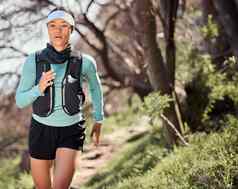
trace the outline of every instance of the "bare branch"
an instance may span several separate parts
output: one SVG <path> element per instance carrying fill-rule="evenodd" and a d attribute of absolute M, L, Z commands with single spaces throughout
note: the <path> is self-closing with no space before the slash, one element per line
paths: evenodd
<path fill-rule="evenodd" d="M 184 138 L 180 133 L 175 126 L 164 114 L 160 114 L 160 117 L 165 121 L 166 121 L 167 124 L 173 129 L 175 133 L 179 138 L 183 144 L 183 145 L 188 146 L 189 146 L 189 145 Z"/>
<path fill-rule="evenodd" d="M 107 7 L 116 5 L 116 3 L 112 3 L 111 1 L 107 3 L 101 3 L 97 0 L 94 0 L 94 3 L 102 7 L 106 8 Z"/>
<path fill-rule="evenodd" d="M 35 13 L 36 11 L 36 6 L 33 6 L 29 7 L 21 7 L 20 9 L 16 10 L 14 10 L 4 15 L 5 14 L 1 15 L 2 20 L 3 19 L 6 19 L 7 20 L 11 17 L 16 15 L 20 13 L 24 13 L 28 12 Z"/>
<path fill-rule="evenodd" d="M 24 56 L 28 56 L 28 53 L 25 52 L 13 46 L 2 45 L 1 47 L 0 45 L 0 49 L 4 49 L 8 48 L 23 55 Z"/>
<path fill-rule="evenodd" d="M 85 15 L 86 14 L 90 11 L 89 10 L 93 3 L 95 3 L 94 0 L 91 0 L 88 5 L 86 9 Z"/>
<path fill-rule="evenodd" d="M 115 40 L 114 40 L 108 36 L 107 39 L 109 46 L 113 52 L 119 56 L 119 58 L 120 56 L 122 60 L 125 60 L 125 57 L 129 57 L 127 56 L 133 57 L 133 54 L 131 52 L 121 45 L 115 42 Z"/>
<path fill-rule="evenodd" d="M 6 60 L 15 59 L 19 59 L 23 57 L 19 55 L 20 56 L 14 55 L 7 55 L 9 56 L 5 56 L 1 57 L 1 60 Z"/>
<path fill-rule="evenodd" d="M 104 33 L 106 31 L 108 26 L 109 26 L 110 22 L 114 20 L 114 18 L 115 20 L 117 16 L 120 15 L 121 11 L 122 10 L 119 10 L 117 11 L 108 18 L 105 24 L 103 29 L 102 30 Z"/>
<path fill-rule="evenodd" d="M 84 34 L 77 28 L 75 28 L 76 31 L 82 38 L 92 49 L 98 53 L 100 53 L 101 52 L 99 48 L 98 48 L 90 42 L 88 38 L 87 38 L 85 34 Z"/>
<path fill-rule="evenodd" d="M 5 73 L 0 73 L 0 79 L 1 77 L 10 76 L 14 76 L 12 75 L 19 77 L 20 77 L 20 74 L 19 74 L 15 72 L 3 72 Z"/>

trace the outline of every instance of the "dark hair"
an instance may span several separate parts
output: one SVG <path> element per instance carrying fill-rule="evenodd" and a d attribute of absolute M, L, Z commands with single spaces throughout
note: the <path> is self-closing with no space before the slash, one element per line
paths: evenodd
<path fill-rule="evenodd" d="M 74 18 L 75 18 L 73 13 L 71 11 L 67 11 L 65 8 L 60 6 L 61 7 L 57 7 L 50 11 L 48 15 L 48 16 L 52 13 L 59 10 L 64 11 L 68 13 Z"/>

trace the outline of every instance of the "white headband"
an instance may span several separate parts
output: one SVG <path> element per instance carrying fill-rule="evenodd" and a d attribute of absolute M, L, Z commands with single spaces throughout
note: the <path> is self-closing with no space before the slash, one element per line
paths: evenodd
<path fill-rule="evenodd" d="M 75 24 L 73 16 L 66 12 L 62 10 L 58 10 L 56 11 L 55 11 L 49 14 L 47 18 L 47 23 L 48 23 L 53 20 L 58 19 L 62 19 L 68 23 L 72 26 L 73 26 L 74 28 Z"/>

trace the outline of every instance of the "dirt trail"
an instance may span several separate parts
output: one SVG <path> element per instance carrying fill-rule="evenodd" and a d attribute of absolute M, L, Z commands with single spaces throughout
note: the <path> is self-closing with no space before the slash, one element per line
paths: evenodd
<path fill-rule="evenodd" d="M 139 125 L 139 127 L 133 126 L 134 127 L 120 129 L 113 133 L 109 135 L 105 135 L 102 137 L 101 144 L 97 147 L 91 144 L 85 146 L 84 148 L 84 152 L 83 153 L 78 155 L 77 160 L 77 169 L 75 174 L 71 185 L 72 189 L 78 189 L 94 175 L 110 160 L 111 160 L 114 154 L 119 151 L 122 145 L 129 139 L 140 135 L 148 131 L 148 127 Z"/>

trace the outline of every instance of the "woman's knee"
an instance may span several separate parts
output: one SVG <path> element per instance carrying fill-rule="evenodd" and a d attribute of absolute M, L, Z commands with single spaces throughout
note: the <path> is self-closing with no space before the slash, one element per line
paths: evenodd
<path fill-rule="evenodd" d="M 46 185 L 43 183 L 41 184 L 37 184 L 35 185 L 35 189 L 52 189 L 52 187 L 48 185 Z"/>
<path fill-rule="evenodd" d="M 40 160 L 32 158 L 31 159 L 31 174 L 33 178 L 34 184 L 36 188 L 37 189 L 51 189 L 51 177 L 50 170 L 52 162 L 53 161 L 47 160 Z"/>
<path fill-rule="evenodd" d="M 52 189 L 69 189 L 70 183 L 69 181 L 63 181 L 65 180 L 61 181 L 63 180 L 60 181 L 58 180 L 54 182 L 53 183 Z"/>
<path fill-rule="evenodd" d="M 71 183 L 75 170 L 74 166 L 73 168 L 72 166 L 68 171 L 64 173 L 60 172 L 60 173 L 56 171 L 54 174 L 53 183 L 53 189 L 68 189 Z"/>

